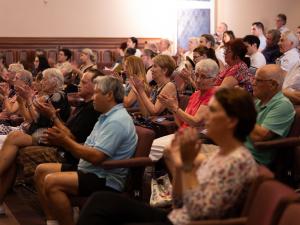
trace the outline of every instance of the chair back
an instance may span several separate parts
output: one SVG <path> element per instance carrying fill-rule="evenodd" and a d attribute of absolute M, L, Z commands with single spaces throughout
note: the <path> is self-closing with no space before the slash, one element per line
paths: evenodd
<path fill-rule="evenodd" d="M 300 134 L 300 105 L 295 105 L 294 108 L 295 108 L 295 112 L 296 112 L 294 120 L 291 126 L 291 128 L 289 132 L 288 137 L 294 137 L 298 136 L 299 138 Z"/>
<path fill-rule="evenodd" d="M 152 129 L 148 129 L 140 126 L 135 126 L 138 137 L 138 142 L 136 148 L 135 157 L 148 157 L 151 149 L 152 143 L 155 137 L 155 133 Z"/>
<path fill-rule="evenodd" d="M 282 215 L 278 224 L 279 225 L 299 225 L 300 221 L 300 204 L 299 202 L 297 203 L 293 203 L 288 205 L 284 211 Z"/>
<path fill-rule="evenodd" d="M 273 216 L 275 213 L 277 207 L 279 206 L 280 202 L 287 198 L 291 199 L 295 199 L 299 196 L 294 192 L 294 190 L 283 184 L 277 181 L 273 180 L 267 180 L 260 185 L 254 198 L 249 212 L 248 219 L 246 225 L 252 225 L 256 224 L 263 225 L 271 225 Z"/>

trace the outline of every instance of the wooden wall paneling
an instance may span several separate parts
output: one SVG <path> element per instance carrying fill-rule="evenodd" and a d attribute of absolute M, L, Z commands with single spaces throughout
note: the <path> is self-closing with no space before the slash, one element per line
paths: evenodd
<path fill-rule="evenodd" d="M 25 60 L 33 62 L 36 50 L 42 50 L 46 52 L 47 57 L 56 62 L 57 58 L 58 50 L 62 48 L 69 48 L 73 53 L 73 60 L 79 64 L 80 51 L 84 48 L 91 48 L 97 56 L 97 60 L 98 64 L 102 65 L 109 64 L 113 63 L 114 59 L 117 54 L 116 50 L 122 42 L 126 42 L 127 38 L 60 38 L 59 37 L 55 38 L 40 38 L 28 37 L 24 38 L 10 37 L 0 37 L 0 52 L 4 52 L 6 56 L 7 63 L 9 64 L 20 60 Z M 145 41 L 158 41 L 160 38 L 139 38 L 139 47 L 141 50 L 144 46 Z"/>

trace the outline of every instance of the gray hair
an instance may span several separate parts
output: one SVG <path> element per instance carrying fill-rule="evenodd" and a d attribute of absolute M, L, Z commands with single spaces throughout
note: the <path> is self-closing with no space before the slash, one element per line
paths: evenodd
<path fill-rule="evenodd" d="M 106 94 L 111 91 L 113 94 L 116 104 L 123 103 L 124 93 L 125 93 L 124 88 L 122 84 L 119 79 L 116 78 L 111 76 L 99 76 L 101 77 L 96 77 L 93 81 L 95 85 L 95 89 L 99 89 L 102 93 L 102 94 Z"/>
<path fill-rule="evenodd" d="M 32 74 L 30 71 L 26 70 L 23 70 L 18 72 L 20 74 L 20 78 L 19 79 L 21 80 L 26 84 L 30 86 L 32 85 L 32 79 L 33 81 Z"/>
<path fill-rule="evenodd" d="M 55 68 L 48 68 L 42 72 L 43 76 L 43 78 L 48 77 L 51 81 L 56 83 L 54 92 L 62 91 L 64 87 L 64 78 L 61 71 L 59 69 Z"/>
<path fill-rule="evenodd" d="M 282 32 L 282 36 L 286 37 L 287 39 L 293 43 L 293 48 L 296 48 L 298 46 L 299 42 L 299 41 L 296 35 L 293 31 L 287 31 L 283 33 Z"/>
<path fill-rule="evenodd" d="M 22 64 L 18 63 L 13 63 L 9 65 L 8 70 L 10 72 L 16 73 L 21 71 L 24 70 L 24 66 Z"/>
<path fill-rule="evenodd" d="M 211 59 L 207 58 L 209 59 L 204 59 L 200 61 L 196 64 L 195 71 L 197 72 L 199 70 L 203 70 L 208 74 L 206 74 L 207 76 L 212 78 L 216 77 L 216 76 L 219 72 L 219 67 L 215 61 Z"/>

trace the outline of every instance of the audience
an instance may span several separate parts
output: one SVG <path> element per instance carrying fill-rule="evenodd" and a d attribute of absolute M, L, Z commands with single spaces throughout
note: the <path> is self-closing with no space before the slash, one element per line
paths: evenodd
<path fill-rule="evenodd" d="M 247 48 L 244 43 L 242 39 L 235 39 L 225 44 L 225 60 L 227 64 L 226 68 L 222 72 L 218 74 L 215 84 L 216 86 L 227 87 L 232 88 L 230 87 L 238 86 L 245 89 L 250 93 L 252 93 L 252 86 L 250 80 L 252 76 L 248 68 L 247 64 L 250 64 L 248 59 L 245 57 L 247 52 Z"/>
<path fill-rule="evenodd" d="M 172 97 L 177 98 L 177 93 L 175 84 L 171 82 L 170 77 L 175 69 L 176 65 L 175 61 L 171 56 L 165 55 L 159 55 L 153 58 L 152 75 L 153 79 L 156 83 L 156 85 L 151 92 L 149 97 L 146 90 L 143 82 L 136 78 L 130 79 L 136 92 L 142 103 L 145 107 L 149 115 L 161 115 L 169 113 L 167 109 L 166 105 L 162 104 L 158 97 L 162 94 Z"/>
<path fill-rule="evenodd" d="M 201 163 L 197 162 L 199 159 L 201 143 L 198 138 L 197 131 L 189 128 L 180 133 L 178 133 L 170 148 L 165 152 L 165 159 L 172 172 L 173 182 L 174 208 L 169 215 L 167 211 L 156 208 L 151 208 L 149 205 L 129 199 L 124 196 L 113 193 L 103 192 L 95 193 L 86 204 L 79 218 L 78 225 L 115 224 L 133 223 L 140 224 L 187 224 L 192 220 L 214 219 L 230 217 L 237 215 L 249 189 L 249 185 L 257 175 L 257 166 L 249 151 L 243 145 L 246 136 L 250 133 L 253 128 L 255 123 L 256 113 L 251 96 L 243 90 L 237 89 L 220 89 L 210 101 L 208 107 L 209 110 L 206 119 L 207 134 L 219 145 L 218 151 L 209 158 L 203 158 Z"/>
<path fill-rule="evenodd" d="M 214 34 L 215 42 L 218 45 L 222 44 L 223 40 L 223 36 L 224 32 L 226 32 L 228 29 L 228 27 L 226 23 L 222 22 L 217 26 L 216 33 Z"/>
<path fill-rule="evenodd" d="M 138 57 L 141 57 L 141 52 L 138 48 L 138 39 L 134 37 L 130 37 L 129 39 L 128 37 L 127 44 L 127 48 L 134 48 L 136 50 L 134 55 Z"/>
<path fill-rule="evenodd" d="M 215 41 L 214 37 L 210 34 L 203 34 L 202 36 L 201 34 L 199 41 L 199 45 L 205 47 L 214 49 L 215 45 Z"/>
<path fill-rule="evenodd" d="M 278 57 L 277 64 L 279 64 L 280 65 L 282 69 L 288 72 L 299 60 L 300 59 L 298 50 L 297 49 L 297 48 L 299 41 L 296 35 L 291 31 L 287 31 L 282 33 L 281 32 L 281 37 L 279 43 L 280 52 L 283 54 L 279 59 Z"/>
<path fill-rule="evenodd" d="M 245 46 L 246 44 L 247 49 L 247 53 L 250 57 L 250 69 L 254 69 L 253 75 L 254 73 L 255 75 L 255 70 L 267 64 L 264 56 L 261 52 L 259 52 L 260 41 L 258 37 L 253 35 L 248 35 L 243 38 L 243 39 Z"/>
<path fill-rule="evenodd" d="M 285 31 L 289 31 L 290 30 L 286 27 L 287 19 L 287 18 L 285 14 L 283 14 L 281 13 L 277 15 L 276 20 L 276 29 L 277 29 L 282 33 L 287 32 Z"/>
<path fill-rule="evenodd" d="M 251 34 L 257 36 L 259 38 L 260 44 L 258 49 L 260 52 L 265 49 L 266 45 L 266 38 L 264 34 L 264 27 L 263 23 L 259 22 L 254 22 L 253 24 L 252 22 L 251 30 Z"/>
<path fill-rule="evenodd" d="M 254 148 L 253 143 L 258 141 L 262 141 L 281 138 L 286 136 L 294 119 L 295 111 L 291 102 L 282 94 L 282 86 L 284 79 L 285 73 L 278 65 L 270 64 L 258 69 L 253 80 L 253 94 L 257 99 L 255 103 L 256 109 L 258 114 L 255 126 L 245 144 L 247 148 L 251 151 L 256 161 L 260 164 L 268 166 L 272 166 L 272 161 L 276 152 L 272 149 L 268 150 L 258 150 Z"/>
<path fill-rule="evenodd" d="M 166 105 L 169 110 L 173 113 L 176 122 L 180 131 L 189 126 L 196 127 L 201 132 L 204 128 L 204 119 L 208 110 L 208 103 L 215 91 L 214 81 L 217 74 L 219 70 L 217 63 L 211 59 L 204 59 L 196 64 L 195 75 L 196 92 L 193 93 L 189 99 L 188 105 L 185 110 L 179 108 L 177 99 L 161 94 L 159 98 L 162 103 Z M 169 146 L 174 137 L 174 133 L 154 140 L 149 157 L 154 161 L 156 161 L 160 159 L 166 146 Z"/>
<path fill-rule="evenodd" d="M 173 55 L 172 53 L 171 44 L 170 40 L 166 39 L 160 39 L 159 46 L 158 44 L 159 53 L 162 55 L 167 55 L 171 56 Z"/>
<path fill-rule="evenodd" d="M 96 191 L 103 190 L 118 192 L 123 190 L 128 170 L 124 168 L 112 169 L 109 170 L 101 168 L 101 163 L 107 160 L 112 160 L 127 159 L 133 156 L 137 141 L 137 137 L 132 119 L 122 105 L 124 94 L 124 90 L 122 84 L 117 78 L 109 76 L 95 78 L 95 90 L 93 98 L 93 103 L 95 110 L 102 113 L 94 127 L 91 133 L 86 140 L 84 145 L 78 143 L 68 136 L 56 126 L 48 129 L 46 138 L 49 143 L 63 147 L 71 152 L 76 158 L 80 158 L 78 167 L 71 166 L 67 164 L 41 164 L 37 167 L 35 177 L 39 198 L 47 218 L 47 224 L 53 224 L 53 220 L 57 220 L 60 225 L 74 224 L 71 205 L 68 195 L 88 196 Z"/>
<path fill-rule="evenodd" d="M 282 54 L 280 51 L 278 43 L 280 39 L 281 34 L 280 31 L 273 29 L 267 32 L 266 36 L 267 42 L 266 40 L 267 45 L 265 49 L 262 52 L 262 53 L 265 57 L 267 65 L 268 64 L 274 64 L 276 63 L 276 59 L 280 57 Z"/>

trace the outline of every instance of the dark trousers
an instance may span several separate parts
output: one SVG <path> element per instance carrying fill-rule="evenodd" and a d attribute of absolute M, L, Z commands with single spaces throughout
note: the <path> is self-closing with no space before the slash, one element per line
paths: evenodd
<path fill-rule="evenodd" d="M 153 208 L 146 204 L 141 202 L 130 199 L 120 194 L 108 192 L 97 192 L 92 195 L 87 202 L 81 212 L 77 225 L 100 225 L 111 225 L 111 224 L 115 225 L 120 224 L 125 225 L 134 224 L 169 225 L 173 224 L 168 220 L 167 216 L 168 212 L 161 209 Z"/>

